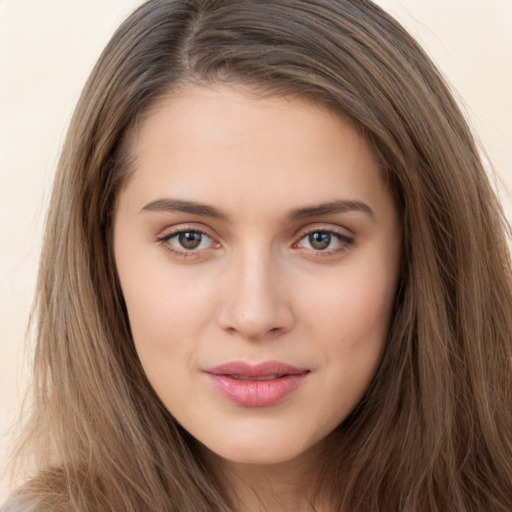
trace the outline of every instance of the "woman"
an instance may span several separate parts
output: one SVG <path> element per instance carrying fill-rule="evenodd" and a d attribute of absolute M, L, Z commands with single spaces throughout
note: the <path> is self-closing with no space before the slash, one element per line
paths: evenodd
<path fill-rule="evenodd" d="M 20 451 L 36 455 L 36 473 L 7 506 L 7 510 L 130 510 L 509 511 L 512 505 L 511 276 L 504 221 L 465 122 L 440 75 L 408 33 L 370 1 L 284 0 L 149 0 L 120 27 L 104 51 L 85 88 L 71 124 L 57 174 L 45 238 L 38 289 L 38 340 L 35 357 L 34 404 Z"/>

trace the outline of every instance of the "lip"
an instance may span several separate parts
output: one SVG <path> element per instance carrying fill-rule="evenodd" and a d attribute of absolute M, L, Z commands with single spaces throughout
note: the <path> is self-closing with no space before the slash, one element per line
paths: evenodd
<path fill-rule="evenodd" d="M 204 370 L 214 388 L 227 399 L 243 407 L 267 407 L 277 404 L 299 387 L 310 372 L 310 370 L 293 366 L 277 361 L 268 361 L 257 364 L 251 364 L 241 361 L 234 361 Z"/>

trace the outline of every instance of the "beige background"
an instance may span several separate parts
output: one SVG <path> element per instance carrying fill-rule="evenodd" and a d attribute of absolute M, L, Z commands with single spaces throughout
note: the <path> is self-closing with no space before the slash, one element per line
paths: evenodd
<path fill-rule="evenodd" d="M 24 337 L 35 279 L 43 221 L 53 173 L 67 125 L 81 88 L 99 53 L 119 23 L 141 1 L 137 0 L 0 0 L 0 472 L 8 444 L 7 428 L 13 421 L 26 381 L 28 364 L 24 348 Z M 398 18 L 424 45 L 458 92 L 457 96 L 483 144 L 504 185 L 500 191 L 508 217 L 512 215 L 512 144 L 512 0 L 381 0 L 380 4 Z M 7 493 L 6 479 L 0 477 L 0 503 Z"/>

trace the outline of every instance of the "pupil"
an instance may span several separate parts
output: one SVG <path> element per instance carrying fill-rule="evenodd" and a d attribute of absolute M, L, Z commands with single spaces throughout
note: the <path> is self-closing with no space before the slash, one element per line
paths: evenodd
<path fill-rule="evenodd" d="M 309 241 L 312 247 L 317 250 L 322 250 L 328 247 L 331 241 L 331 235 L 328 233 L 317 232 L 309 235 Z"/>
<path fill-rule="evenodd" d="M 200 245 L 201 241 L 201 234 L 194 232 L 184 232 L 179 234 L 179 242 L 184 248 L 189 249 L 195 249 Z"/>

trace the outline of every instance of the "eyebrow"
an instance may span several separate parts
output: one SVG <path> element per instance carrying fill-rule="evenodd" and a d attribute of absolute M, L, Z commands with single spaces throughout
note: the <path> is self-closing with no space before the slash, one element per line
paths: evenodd
<path fill-rule="evenodd" d="M 210 217 L 216 219 L 229 220 L 229 216 L 213 206 L 191 201 L 164 198 L 166 199 L 158 199 L 150 202 L 141 209 L 141 212 L 180 212 L 192 214 L 205 217 Z"/>
<path fill-rule="evenodd" d="M 286 217 L 286 221 L 296 221 L 306 218 L 330 214 L 343 213 L 351 211 L 357 211 L 362 212 L 368 215 L 375 220 L 375 216 L 374 212 L 370 206 L 363 202 L 355 200 L 335 200 L 332 201 L 308 207 L 292 210 Z"/>
<path fill-rule="evenodd" d="M 220 210 L 212 206 L 205 204 L 192 201 L 166 198 L 151 201 L 142 208 L 140 213 L 147 212 L 180 212 L 227 221 L 229 220 L 229 216 Z M 292 210 L 285 218 L 286 222 L 291 222 L 307 218 L 329 214 L 343 213 L 351 211 L 358 211 L 369 215 L 373 220 L 375 217 L 374 211 L 365 203 L 355 200 L 336 200 L 311 206 Z"/>

